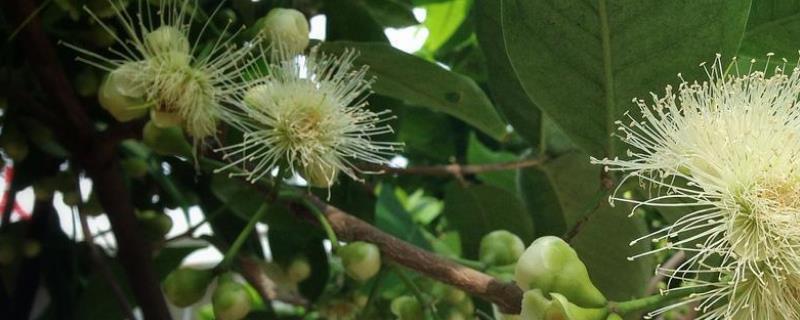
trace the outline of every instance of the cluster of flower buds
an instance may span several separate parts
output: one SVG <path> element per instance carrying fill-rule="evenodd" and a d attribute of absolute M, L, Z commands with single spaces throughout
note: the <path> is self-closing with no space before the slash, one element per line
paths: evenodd
<path fill-rule="evenodd" d="M 245 318 L 252 308 L 253 299 L 246 286 L 239 281 L 234 273 L 225 273 L 216 277 L 216 285 L 211 295 L 212 308 L 216 319 L 223 320 L 237 320 Z M 190 268 L 179 268 L 170 273 L 163 282 L 163 290 L 166 297 L 173 305 L 180 307 L 188 307 L 195 304 L 205 297 L 209 286 L 214 278 L 214 272 L 210 270 L 205 270 Z"/>

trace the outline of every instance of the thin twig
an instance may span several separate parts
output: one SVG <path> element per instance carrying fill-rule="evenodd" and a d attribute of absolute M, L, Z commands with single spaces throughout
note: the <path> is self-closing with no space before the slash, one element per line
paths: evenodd
<path fill-rule="evenodd" d="M 361 169 L 374 172 L 380 174 L 401 174 L 416 175 L 439 176 L 452 176 L 458 178 L 470 175 L 497 171 L 512 170 L 537 166 L 543 163 L 543 159 L 535 158 L 509 162 L 482 164 L 455 164 L 424 166 L 416 166 L 405 168 L 400 168 L 385 166 L 363 165 Z"/>
<path fill-rule="evenodd" d="M 673 270 L 680 266 L 686 258 L 686 253 L 682 251 L 678 251 L 671 256 L 668 260 L 658 267 L 659 270 Z M 650 295 L 659 292 L 659 285 L 667 276 L 667 274 L 663 272 L 659 272 L 650 279 L 647 286 L 645 291 L 645 295 Z"/>
<path fill-rule="evenodd" d="M 111 289 L 112 294 L 119 305 L 121 311 L 127 319 L 136 319 L 132 311 L 132 306 L 125 295 L 120 285 L 116 280 L 100 250 L 94 241 L 94 237 L 89 227 L 86 215 L 78 212 L 81 226 L 86 242 L 89 247 L 90 256 L 97 271 Z"/>

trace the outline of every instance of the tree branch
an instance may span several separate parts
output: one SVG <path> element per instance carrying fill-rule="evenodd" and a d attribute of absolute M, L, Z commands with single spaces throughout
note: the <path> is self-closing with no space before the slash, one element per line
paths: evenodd
<path fill-rule="evenodd" d="M 418 248 L 408 243 L 398 239 L 343 211 L 326 203 L 317 197 L 310 194 L 306 196 L 310 202 L 323 212 L 339 238 L 346 241 L 366 241 L 377 245 L 381 250 L 382 254 L 398 264 L 407 267 L 427 276 L 458 288 L 495 304 L 506 314 L 520 314 L 523 291 L 513 283 L 506 283 L 481 272 L 457 264 L 435 254 Z"/>
<path fill-rule="evenodd" d="M 538 159 L 526 159 L 518 161 L 483 164 L 471 164 L 467 165 L 461 164 L 434 165 L 430 166 L 416 166 L 405 168 L 398 168 L 386 166 L 367 165 L 361 166 L 362 169 L 376 172 L 382 174 L 400 174 L 417 175 L 440 176 L 451 176 L 460 178 L 464 176 L 496 171 L 511 170 L 530 167 L 541 165 L 544 160 Z"/>

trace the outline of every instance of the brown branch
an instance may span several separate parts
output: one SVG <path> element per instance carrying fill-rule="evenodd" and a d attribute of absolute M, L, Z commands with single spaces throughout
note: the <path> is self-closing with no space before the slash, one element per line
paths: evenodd
<path fill-rule="evenodd" d="M 90 258 L 92 259 L 95 269 L 109 286 L 114 297 L 118 304 L 123 315 L 128 319 L 136 319 L 132 312 L 133 308 L 124 293 L 120 285 L 116 280 L 102 253 L 94 241 L 94 237 L 89 227 L 87 219 L 85 215 L 79 212 L 78 213 L 82 230 L 87 244 L 89 247 Z"/>
<path fill-rule="evenodd" d="M 34 15 L 37 5 L 34 0 L 7 0 L 2 2 L 5 8 L 3 12 L 11 23 L 18 25 L 31 18 L 21 31 L 16 41 L 23 50 L 35 73 L 43 90 L 52 99 L 53 111 L 58 119 L 64 119 L 63 134 L 58 135 L 59 140 L 71 150 L 77 164 L 82 165 L 93 180 L 99 201 L 108 214 L 118 245 L 118 256 L 125 270 L 134 293 L 146 319 L 167 319 L 171 318 L 159 286 L 158 280 L 152 263 L 151 248 L 139 235 L 137 222 L 129 193 L 123 181 L 122 171 L 115 153 L 118 138 L 127 135 L 112 133 L 108 141 L 94 136 L 92 123 L 72 88 L 71 84 L 59 62 L 56 50 L 42 28 L 40 19 Z"/>
<path fill-rule="evenodd" d="M 368 171 L 373 171 L 380 174 L 400 174 L 417 175 L 440 176 L 452 176 L 458 178 L 470 175 L 497 171 L 512 170 L 536 166 L 541 165 L 544 160 L 536 158 L 537 159 L 526 159 L 518 161 L 483 164 L 455 164 L 424 166 L 416 166 L 405 168 L 398 168 L 386 166 L 366 165 L 360 167 Z"/>
<path fill-rule="evenodd" d="M 668 260 L 658 267 L 658 269 L 667 271 L 668 270 L 673 270 L 677 268 L 684 262 L 686 258 L 686 254 L 682 251 L 678 251 L 669 258 Z M 649 295 L 657 293 L 659 288 L 658 285 L 668 276 L 663 272 L 659 272 L 649 280 L 648 285 L 645 291 L 645 295 Z"/>
<path fill-rule="evenodd" d="M 334 231 L 341 240 L 350 241 L 366 241 L 377 245 L 381 250 L 382 254 L 398 264 L 402 265 L 427 276 L 458 288 L 495 304 L 506 314 L 520 314 L 523 291 L 513 283 L 503 282 L 495 278 L 483 273 L 452 262 L 435 254 L 418 248 L 404 241 L 400 240 L 341 210 L 326 203 L 314 195 L 307 195 L 310 202 L 323 212 L 329 221 Z"/>

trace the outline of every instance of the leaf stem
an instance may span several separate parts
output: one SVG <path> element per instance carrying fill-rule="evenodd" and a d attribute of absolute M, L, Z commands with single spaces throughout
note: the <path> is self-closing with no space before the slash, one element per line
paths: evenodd
<path fill-rule="evenodd" d="M 244 243 L 254 228 L 257 222 L 261 220 L 268 210 L 269 206 L 266 202 L 259 207 L 256 213 L 252 216 L 248 223 L 245 227 L 239 234 L 232 245 L 227 251 L 224 256 L 223 260 L 219 263 L 219 268 L 228 269 L 233 259 L 238 253 Z"/>
<path fill-rule="evenodd" d="M 302 201 L 310 210 L 317 219 L 323 228 L 332 246 L 333 252 L 337 251 L 339 247 L 339 243 L 338 238 L 332 227 L 322 211 L 315 205 L 304 198 Z"/>

